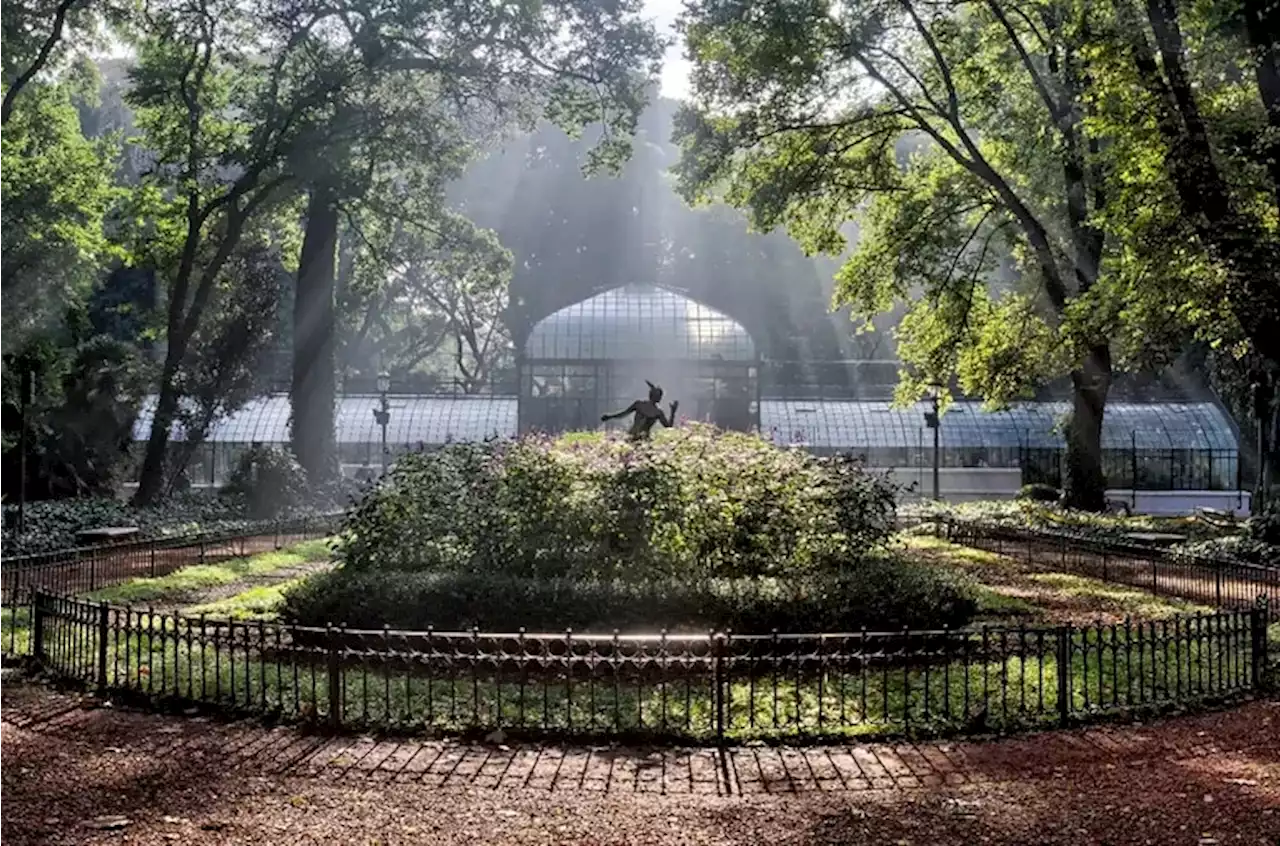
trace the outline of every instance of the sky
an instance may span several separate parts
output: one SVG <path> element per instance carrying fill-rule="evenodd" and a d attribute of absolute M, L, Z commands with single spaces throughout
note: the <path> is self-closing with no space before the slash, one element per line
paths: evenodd
<path fill-rule="evenodd" d="M 663 96 L 679 99 L 684 97 L 688 91 L 689 64 L 683 57 L 683 44 L 675 43 L 667 49 L 661 76 L 661 92 Z M 644 0 L 645 13 L 653 19 L 660 32 L 674 36 L 672 27 L 682 8 L 682 0 Z"/>

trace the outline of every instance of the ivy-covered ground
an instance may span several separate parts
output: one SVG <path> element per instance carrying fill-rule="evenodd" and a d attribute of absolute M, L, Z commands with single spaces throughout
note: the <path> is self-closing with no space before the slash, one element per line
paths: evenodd
<path fill-rule="evenodd" d="M 260 521 L 251 518 L 243 504 L 235 498 L 193 494 L 174 497 L 154 507 L 136 508 L 124 501 L 110 498 L 32 502 L 26 506 L 26 528 L 20 535 L 15 531 L 17 512 L 16 506 L 6 503 L 3 508 L 3 554 L 5 558 L 55 551 L 76 547 L 78 533 L 85 530 L 110 526 L 129 526 L 139 528 L 138 538 L 164 538 L 204 532 L 231 532 Z M 316 509 L 300 508 L 281 515 L 280 519 L 317 513 Z"/>
<path fill-rule="evenodd" d="M 952 504 L 944 503 L 918 503 L 899 507 L 899 514 L 908 519 L 930 519 L 945 518 L 977 521 L 1020 528 L 1064 530 L 1115 540 L 1132 540 L 1133 533 L 1156 533 L 1178 535 L 1186 539 L 1170 547 L 1173 553 L 1234 559 L 1250 563 L 1280 565 L 1280 504 L 1253 518 L 1238 518 L 1224 514 L 1202 514 L 1179 516 L 1103 514 L 1066 509 L 1053 504 L 1024 500 L 1004 500 Z"/>

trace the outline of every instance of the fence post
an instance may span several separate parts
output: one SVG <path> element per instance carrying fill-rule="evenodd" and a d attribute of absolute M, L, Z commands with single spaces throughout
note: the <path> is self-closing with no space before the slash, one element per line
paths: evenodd
<path fill-rule="evenodd" d="M 89 565 L 89 591 L 92 592 L 96 589 L 96 563 L 97 559 L 95 555 L 91 555 Z"/>
<path fill-rule="evenodd" d="M 100 694 L 105 692 L 107 687 L 107 645 L 109 630 L 109 619 L 110 609 L 108 603 L 104 601 L 99 604 L 97 671 L 97 687 Z"/>
<path fill-rule="evenodd" d="M 150 544 L 150 576 L 155 579 L 156 576 L 156 548 L 154 542 Z"/>
<path fill-rule="evenodd" d="M 40 662 L 44 661 L 44 619 L 45 615 L 44 608 L 44 593 L 37 587 L 32 593 L 32 623 L 31 640 L 32 654 L 35 661 Z"/>
<path fill-rule="evenodd" d="M 1215 582 L 1216 604 L 1218 608 L 1222 608 L 1222 566 L 1220 562 L 1215 567 Z"/>
<path fill-rule="evenodd" d="M 1254 607 L 1251 611 L 1251 629 L 1252 677 L 1251 682 L 1254 689 L 1259 690 L 1263 687 L 1267 670 L 1268 656 L 1268 650 L 1267 631 L 1269 619 L 1269 599 L 1265 593 L 1258 597 Z"/>
<path fill-rule="evenodd" d="M 1057 633 L 1056 655 L 1059 721 L 1061 726 L 1065 727 L 1069 725 L 1071 716 L 1073 688 L 1072 681 L 1072 656 L 1071 643 L 1073 634 L 1072 625 L 1058 626 Z"/>
<path fill-rule="evenodd" d="M 1151 590 L 1152 594 L 1158 594 L 1158 568 L 1157 561 L 1153 558 L 1151 561 Z"/>
<path fill-rule="evenodd" d="M 342 713 L 342 695 L 340 649 L 340 634 L 331 624 L 327 624 L 327 666 L 329 710 L 329 724 L 332 729 L 337 730 L 341 727 Z"/>
<path fill-rule="evenodd" d="M 711 642 L 714 671 L 714 694 L 716 741 L 718 745 L 723 745 L 725 738 L 725 687 L 724 668 L 725 638 L 723 634 L 713 632 Z"/>

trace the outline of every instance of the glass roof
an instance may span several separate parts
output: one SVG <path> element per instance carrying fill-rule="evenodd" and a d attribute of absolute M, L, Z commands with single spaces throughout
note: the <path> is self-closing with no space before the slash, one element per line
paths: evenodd
<path fill-rule="evenodd" d="M 908 448 L 932 445 L 932 435 L 923 422 L 926 403 L 894 410 L 886 401 L 760 401 L 760 429 L 777 442 L 831 449 Z M 1237 450 L 1236 432 L 1223 412 L 1212 403 L 1110 403 L 1104 419 L 1103 447 L 1125 451 L 1135 446 L 1140 450 L 1200 449 Z M 518 427 L 517 398 L 508 396 L 448 396 L 392 395 L 388 442 L 398 444 L 430 444 L 515 436 Z M 1068 411 L 1067 403 L 1024 403 L 1000 412 L 983 412 L 979 402 L 954 402 L 943 416 L 939 440 L 944 448 L 1059 448 L 1065 445 L 1057 424 Z M 256 399 L 215 426 L 209 440 L 242 443 L 286 443 L 289 439 L 290 402 L 284 394 Z M 381 435 L 372 413 L 379 403 L 376 396 L 358 395 L 341 398 L 336 419 L 338 443 L 377 443 Z M 148 438 L 155 397 L 148 398 L 133 428 L 136 441 Z M 175 431 L 175 439 L 182 440 L 182 431 Z"/>
<path fill-rule="evenodd" d="M 495 436 L 513 437 L 517 428 L 517 403 L 515 397 L 474 396 L 393 396 L 389 398 L 390 410 L 387 439 L 392 444 L 439 444 L 448 441 L 476 441 Z M 213 427 L 209 440 L 236 443 L 285 443 L 289 441 L 290 402 L 286 394 L 257 398 Z M 377 443 L 382 435 L 372 413 L 379 403 L 378 396 L 360 395 L 343 397 L 339 402 L 336 417 L 336 438 L 339 443 Z M 143 440 L 148 436 L 155 405 L 154 399 L 149 397 L 134 426 L 134 439 Z M 175 430 L 175 440 L 183 439 L 181 430 Z"/>
<path fill-rule="evenodd" d="M 891 408 L 887 402 L 762 400 L 760 422 L 763 433 L 777 432 L 775 441 L 827 448 L 892 448 L 932 446 L 932 434 L 924 423 L 925 403 L 902 409 Z M 1102 448 L 1152 450 L 1187 449 L 1238 449 L 1235 431 L 1226 416 L 1213 403 L 1109 403 L 1105 411 Z M 1065 445 L 1058 424 L 1069 411 L 1068 403 L 1023 403 L 999 412 L 984 412 L 978 402 L 953 402 L 941 419 L 940 445 L 959 448 L 1000 447 L 1059 448 Z"/>
<path fill-rule="evenodd" d="M 745 328 L 727 316 L 678 293 L 651 285 L 628 285 L 601 293 L 549 315 L 534 326 L 525 344 L 525 358 L 539 360 L 623 360 L 644 361 L 677 359 L 690 360 L 722 359 L 727 360 L 753 360 L 756 355 L 755 344 Z"/>

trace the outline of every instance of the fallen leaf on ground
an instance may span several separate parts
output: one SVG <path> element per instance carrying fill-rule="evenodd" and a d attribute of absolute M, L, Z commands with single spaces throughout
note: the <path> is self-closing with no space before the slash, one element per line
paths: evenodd
<path fill-rule="evenodd" d="M 98 817 L 86 824 L 90 827 L 103 830 L 110 830 L 121 829 L 130 825 L 132 821 L 127 817 L 119 815 L 107 815 Z"/>

